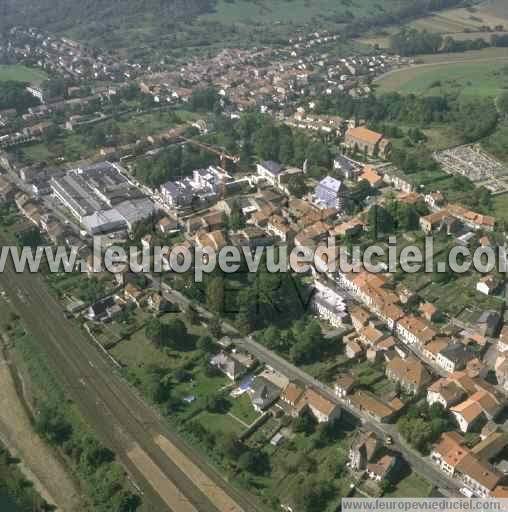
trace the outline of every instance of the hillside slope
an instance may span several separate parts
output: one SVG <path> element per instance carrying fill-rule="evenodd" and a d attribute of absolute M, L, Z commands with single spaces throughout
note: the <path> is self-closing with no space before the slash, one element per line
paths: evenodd
<path fill-rule="evenodd" d="M 134 57 L 150 57 L 156 59 L 180 55 L 190 48 L 204 49 L 215 46 L 240 45 L 247 46 L 283 42 L 298 33 L 303 34 L 324 29 L 343 32 L 344 28 L 354 26 L 359 33 L 373 26 L 381 26 L 459 4 L 465 0 L 142 0 L 112 0 L 108 2 L 101 0 L 0 0 L 0 31 L 14 24 L 36 26 L 54 33 L 58 33 L 108 49 L 130 49 L 129 54 Z"/>
<path fill-rule="evenodd" d="M 118 18 L 125 19 L 131 19 L 134 24 L 136 19 L 142 18 L 148 13 L 163 17 L 179 17 L 194 16 L 211 11 L 215 0 L 144 0 L 140 2 L 136 0 L 113 0 L 106 2 L 101 0 L 5 0 L 4 22 L 14 24 L 27 24 L 57 30 L 65 30 L 80 23 L 102 22 Z"/>

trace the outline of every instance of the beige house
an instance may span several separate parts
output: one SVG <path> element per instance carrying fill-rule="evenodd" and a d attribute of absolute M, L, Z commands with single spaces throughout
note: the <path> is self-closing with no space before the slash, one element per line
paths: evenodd
<path fill-rule="evenodd" d="M 402 388 L 407 392 L 415 394 L 417 393 L 430 382 L 431 378 L 424 366 L 416 359 L 409 357 L 406 359 L 402 359 L 397 356 L 390 361 L 386 367 L 386 374 L 389 379 L 398 382 Z"/>

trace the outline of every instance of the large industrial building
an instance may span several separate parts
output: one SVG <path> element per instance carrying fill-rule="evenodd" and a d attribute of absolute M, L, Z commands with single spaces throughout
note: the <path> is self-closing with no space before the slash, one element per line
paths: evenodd
<path fill-rule="evenodd" d="M 155 210 L 155 204 L 141 192 L 120 170 L 117 166 L 106 162 L 69 171 L 63 176 L 51 179 L 50 183 L 53 194 L 79 221 L 90 234 L 98 234 L 126 229 L 130 230 L 135 223 L 151 216 Z"/>

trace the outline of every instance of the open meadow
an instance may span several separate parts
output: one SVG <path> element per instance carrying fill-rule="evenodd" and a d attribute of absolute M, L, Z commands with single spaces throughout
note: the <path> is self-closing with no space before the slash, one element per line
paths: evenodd
<path fill-rule="evenodd" d="M 444 37 L 450 36 L 457 40 L 475 39 L 481 38 L 489 42 L 492 34 L 504 34 L 508 27 L 508 3 L 504 0 L 486 0 L 473 7 L 444 10 L 412 21 L 409 26 L 417 29 L 440 34 Z M 403 28 L 400 26 L 391 26 L 383 29 L 382 33 L 359 38 L 359 42 L 366 44 L 377 45 L 382 48 L 389 47 L 389 36 Z M 496 30 L 503 26 L 503 31 Z M 489 30 L 484 29 L 489 26 Z"/>
<path fill-rule="evenodd" d="M 421 57 L 424 63 L 392 72 L 385 75 L 376 81 L 380 92 L 389 92 L 393 91 L 423 95 L 441 95 L 455 92 L 468 96 L 487 96 L 494 97 L 502 90 L 508 88 L 508 48 L 490 48 L 480 51 L 473 51 L 460 54 L 445 54 L 426 56 Z"/>
<path fill-rule="evenodd" d="M 43 71 L 31 68 L 26 67 L 21 65 L 0 65 L 0 81 L 14 81 L 29 82 L 33 84 L 38 84 L 47 79 L 47 75 Z"/>

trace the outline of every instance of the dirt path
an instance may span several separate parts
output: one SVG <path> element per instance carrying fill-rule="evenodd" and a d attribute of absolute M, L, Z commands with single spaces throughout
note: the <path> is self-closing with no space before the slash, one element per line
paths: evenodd
<path fill-rule="evenodd" d="M 82 502 L 78 490 L 73 479 L 69 476 L 68 471 L 55 453 L 39 436 L 34 430 L 24 406 L 18 395 L 13 377 L 11 373 L 10 363 L 6 358 L 2 345 L 0 352 L 0 404 L 0 439 L 14 457 L 21 459 L 20 468 L 27 479 L 31 481 L 38 492 L 47 502 L 57 507 L 58 510 L 66 512 L 83 511 Z"/>
<path fill-rule="evenodd" d="M 189 459 L 172 443 L 168 439 L 161 435 L 157 435 L 154 439 L 155 443 L 173 460 L 178 460 L 181 468 L 185 470 L 186 474 L 192 476 L 194 482 L 210 496 L 212 497 L 213 503 L 217 505 L 220 510 L 224 512 L 245 512 L 242 508 L 219 487 L 196 465 Z"/>

